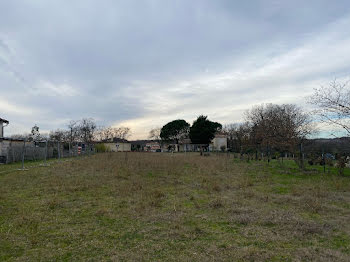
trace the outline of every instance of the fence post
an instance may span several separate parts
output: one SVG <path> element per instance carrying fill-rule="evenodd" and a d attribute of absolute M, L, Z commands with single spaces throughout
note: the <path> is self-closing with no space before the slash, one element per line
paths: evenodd
<path fill-rule="evenodd" d="M 24 138 L 23 142 L 22 155 L 22 170 L 24 170 L 24 166 L 25 152 L 25 144 L 26 142 Z"/>
<path fill-rule="evenodd" d="M 48 148 L 48 142 L 46 139 L 45 144 L 45 166 L 47 164 L 47 160 Z"/>
<path fill-rule="evenodd" d="M 10 163 L 9 162 L 9 154 L 10 146 L 9 146 L 6 153 L 6 164 Z"/>
<path fill-rule="evenodd" d="M 60 159 L 60 143 L 58 140 L 57 145 L 58 159 Z"/>
<path fill-rule="evenodd" d="M 14 150 L 12 146 L 12 142 L 11 143 L 12 158 L 12 162 L 15 162 L 15 155 Z"/>
<path fill-rule="evenodd" d="M 304 169 L 305 165 L 304 164 L 305 157 L 303 145 L 303 142 L 301 142 L 300 147 L 300 157 L 301 165 L 301 169 Z"/>
<path fill-rule="evenodd" d="M 32 152 L 31 160 L 34 161 L 36 160 L 35 155 L 36 151 L 35 153 L 35 142 L 33 139 L 34 147 L 30 148 L 33 150 L 31 150 Z"/>
<path fill-rule="evenodd" d="M 322 156 L 323 168 L 324 174 L 326 170 L 326 164 L 324 150 L 324 146 L 322 149 Z"/>

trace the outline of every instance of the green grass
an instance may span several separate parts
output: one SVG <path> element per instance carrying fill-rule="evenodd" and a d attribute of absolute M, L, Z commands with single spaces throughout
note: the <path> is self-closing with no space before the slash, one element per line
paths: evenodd
<path fill-rule="evenodd" d="M 39 167 L 40 162 L 27 164 L 29 171 L 8 171 L 18 168 L 20 164 L 0 166 L 0 184 L 0 261 L 179 261 L 311 261 L 350 261 L 350 175 L 339 176 L 334 172 L 324 174 L 315 166 L 307 166 L 305 171 L 301 172 L 293 161 L 272 161 L 269 165 L 262 161 L 241 161 L 223 154 L 202 157 L 197 154 L 180 154 L 105 153 L 83 158 L 69 159 L 65 161 L 52 161 L 48 167 Z"/>

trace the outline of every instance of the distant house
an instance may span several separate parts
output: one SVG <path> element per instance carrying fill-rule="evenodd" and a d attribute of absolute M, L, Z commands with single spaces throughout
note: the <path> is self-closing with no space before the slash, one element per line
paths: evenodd
<path fill-rule="evenodd" d="M 179 144 L 178 149 L 180 152 L 197 151 L 195 147 L 195 145 L 191 144 L 191 140 L 188 138 L 184 139 L 183 139 L 179 141 Z M 176 149 L 176 146 L 173 148 Z"/>
<path fill-rule="evenodd" d="M 22 156 L 22 153 L 24 142 L 22 139 L 19 139 L 5 138 L 4 129 L 4 127 L 8 125 L 9 121 L 2 118 L 0 118 L 0 163 L 6 163 L 10 162 L 19 161 Z M 29 146 L 34 145 L 31 143 L 27 142 L 27 146 Z"/>
<path fill-rule="evenodd" d="M 108 151 L 113 152 L 126 152 L 131 151 L 131 143 L 125 139 L 115 138 L 111 141 L 103 141 L 98 143 L 100 144 L 104 144 L 104 145 Z"/>
<path fill-rule="evenodd" d="M 3 138 L 4 136 L 4 124 L 7 125 L 9 124 L 9 121 L 4 119 L 0 118 L 0 138 Z"/>
<path fill-rule="evenodd" d="M 227 135 L 221 134 L 216 134 L 214 138 L 209 146 L 209 150 L 212 151 L 226 151 L 227 149 L 227 142 L 228 140 Z"/>
<path fill-rule="evenodd" d="M 184 139 L 180 140 L 178 144 L 173 143 L 165 144 L 163 145 L 163 149 L 164 151 L 185 152 L 193 152 L 200 151 L 204 146 L 205 150 L 213 151 L 226 151 L 227 149 L 227 142 L 228 140 L 226 135 L 222 134 L 216 134 L 215 136 L 209 145 L 199 144 L 193 144 L 189 138 Z"/>
<path fill-rule="evenodd" d="M 130 141 L 131 145 L 131 150 L 134 151 L 139 151 L 137 152 L 143 151 L 143 150 L 145 146 L 149 141 L 147 140 L 138 140 L 134 141 Z"/>
<path fill-rule="evenodd" d="M 151 152 L 160 152 L 161 148 L 160 144 L 157 142 L 148 142 L 150 143 L 146 143 L 146 145 L 144 147 L 144 151 Z"/>

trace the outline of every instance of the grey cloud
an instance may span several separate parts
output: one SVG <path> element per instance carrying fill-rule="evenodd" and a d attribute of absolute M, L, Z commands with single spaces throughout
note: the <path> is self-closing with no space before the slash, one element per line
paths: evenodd
<path fill-rule="evenodd" d="M 350 7 L 348 1 L 288 1 L 261 0 L 241 2 L 227 0 L 217 1 L 173 1 L 169 0 L 121 1 L 94 1 L 90 0 L 70 1 L 12 1 L 0 2 L 0 89 L 3 99 L 40 113 L 22 119 L 17 113 L 1 109 L 6 115 L 1 117 L 12 118 L 21 127 L 33 122 L 52 130 L 67 120 L 90 116 L 95 117 L 101 125 L 128 123 L 133 120 L 156 118 L 151 124 L 167 120 L 156 116 L 193 116 L 198 113 L 215 112 L 219 116 L 220 109 L 232 112 L 232 119 L 236 119 L 240 109 L 228 110 L 230 103 L 245 105 L 268 99 L 268 93 L 284 96 L 277 91 L 284 88 L 286 93 L 293 94 L 290 90 L 292 84 L 300 95 L 307 84 L 323 80 L 334 75 L 345 75 L 348 70 L 349 57 L 342 55 L 344 45 L 340 43 L 333 43 L 339 50 L 333 53 L 331 65 L 325 65 L 324 50 L 331 51 L 332 39 L 348 41 L 344 31 L 349 23 L 347 17 Z M 299 56 L 296 62 L 287 54 L 296 55 L 295 50 L 306 50 L 305 46 L 316 49 L 305 53 L 305 64 Z M 241 73 L 246 77 L 230 78 L 234 74 Z M 227 80 L 220 77 L 225 74 L 230 76 Z M 221 116 L 227 122 L 230 115 Z M 317 45 L 316 38 L 325 43 Z M 7 61 L 1 55 L 7 55 Z"/>

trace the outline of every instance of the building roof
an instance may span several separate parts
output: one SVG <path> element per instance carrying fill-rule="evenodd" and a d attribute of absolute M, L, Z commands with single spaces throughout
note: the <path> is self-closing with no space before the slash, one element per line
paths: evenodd
<path fill-rule="evenodd" d="M 113 138 L 112 140 L 108 140 L 96 141 L 96 143 L 130 143 L 128 140 L 119 138 Z"/>
<path fill-rule="evenodd" d="M 133 141 L 128 141 L 133 145 L 139 145 L 144 146 L 148 143 L 152 143 L 156 141 L 152 140 L 135 140 Z"/>
<path fill-rule="evenodd" d="M 181 140 L 180 139 L 179 144 L 191 144 L 192 143 L 191 140 L 192 139 L 186 138 Z"/>
<path fill-rule="evenodd" d="M 118 138 L 114 137 L 116 138 L 113 138 L 113 142 L 122 143 L 131 143 L 129 141 L 125 139 Z"/>
<path fill-rule="evenodd" d="M 216 134 L 214 138 L 227 138 L 227 135 L 223 134 Z"/>
<path fill-rule="evenodd" d="M 0 138 L 0 142 L 5 141 L 22 142 L 24 141 L 24 139 L 9 138 L 2 137 Z"/>
<path fill-rule="evenodd" d="M 9 121 L 4 119 L 0 118 L 0 122 L 2 122 L 8 124 L 9 124 Z"/>

